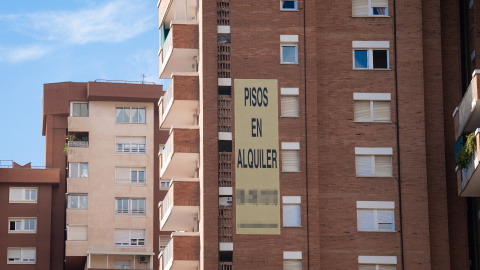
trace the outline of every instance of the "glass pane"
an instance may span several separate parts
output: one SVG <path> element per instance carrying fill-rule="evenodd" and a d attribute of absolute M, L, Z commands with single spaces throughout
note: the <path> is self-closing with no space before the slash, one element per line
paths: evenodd
<path fill-rule="evenodd" d="M 117 148 L 116 151 L 118 152 L 122 152 L 123 144 L 117 144 Z"/>
<path fill-rule="evenodd" d="M 123 153 L 124 152 L 125 153 L 129 153 L 130 151 L 130 144 L 129 145 L 128 143 L 123 145 L 124 147 Z"/>
<path fill-rule="evenodd" d="M 31 230 L 35 231 L 36 229 L 36 220 L 32 219 L 30 221 L 30 230 Z"/>
<path fill-rule="evenodd" d="M 76 103 L 74 103 L 72 104 L 73 108 L 72 116 L 76 116 L 77 117 L 81 115 L 81 111 L 80 104 Z"/>
<path fill-rule="evenodd" d="M 117 108 L 116 111 L 116 122 L 118 123 L 122 123 L 123 121 L 123 108 Z"/>
<path fill-rule="evenodd" d="M 354 67 L 358 69 L 367 69 L 368 67 L 368 51 L 366 50 L 355 50 L 354 53 L 355 60 L 355 64 Z"/>
<path fill-rule="evenodd" d="M 71 195 L 70 197 L 69 195 L 69 205 L 70 207 L 68 208 L 77 209 L 78 209 L 79 206 L 78 201 L 78 196 Z"/>
<path fill-rule="evenodd" d="M 131 179 L 133 180 L 137 180 L 138 179 L 137 176 L 137 171 L 131 171 Z"/>
<path fill-rule="evenodd" d="M 132 123 L 138 123 L 138 109 L 136 108 L 132 108 L 131 111 L 132 119 Z"/>
<path fill-rule="evenodd" d="M 15 230 L 21 230 L 21 221 L 15 221 Z"/>
<path fill-rule="evenodd" d="M 37 190 L 31 190 L 31 200 L 36 201 L 37 199 Z"/>
<path fill-rule="evenodd" d="M 296 54 L 297 49 L 296 46 L 282 46 L 282 63 L 297 63 L 297 59 Z"/>
<path fill-rule="evenodd" d="M 25 200 L 30 200 L 30 190 L 25 190 Z"/>
<path fill-rule="evenodd" d="M 130 109 L 128 108 L 124 108 L 123 121 L 125 123 L 129 123 L 130 121 Z"/>
<path fill-rule="evenodd" d="M 138 153 L 138 144 L 134 143 L 132 143 L 132 151 L 130 152 L 134 153 Z"/>
<path fill-rule="evenodd" d="M 296 9 L 295 5 L 295 1 L 282 1 L 282 9 Z"/>
<path fill-rule="evenodd" d="M 81 103 L 80 106 L 81 110 L 80 108 L 80 116 L 83 117 L 88 117 L 88 103 Z"/>
<path fill-rule="evenodd" d="M 79 208 L 83 209 L 87 209 L 87 196 L 79 196 L 80 203 Z"/>
<path fill-rule="evenodd" d="M 138 179 L 141 180 L 145 180 L 145 171 L 138 171 Z"/>
<path fill-rule="evenodd" d="M 376 69 L 387 69 L 388 67 L 388 59 L 387 50 L 373 50 L 373 68 Z"/>
<path fill-rule="evenodd" d="M 139 144 L 139 152 L 141 153 L 145 153 L 145 144 Z"/>
<path fill-rule="evenodd" d="M 80 166 L 81 174 L 81 178 L 87 178 L 88 176 L 88 163 L 81 163 Z"/>
<path fill-rule="evenodd" d="M 380 16 L 385 16 L 387 15 L 386 10 L 388 10 L 384 7 L 374 7 L 373 10 L 373 15 Z"/>
<path fill-rule="evenodd" d="M 139 110 L 139 123 L 145 123 L 146 121 L 145 122 L 145 117 L 146 109 L 144 108 L 140 109 Z"/>

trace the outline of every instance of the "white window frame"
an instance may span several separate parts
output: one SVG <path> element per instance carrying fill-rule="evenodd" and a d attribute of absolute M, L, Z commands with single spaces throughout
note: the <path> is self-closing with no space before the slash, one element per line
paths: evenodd
<path fill-rule="evenodd" d="M 88 194 L 67 194 L 67 209 L 71 209 L 82 210 L 88 209 Z M 85 208 L 79 208 L 81 207 L 76 208 L 72 208 L 71 205 L 72 200 L 73 202 L 73 196 L 74 196 L 78 197 L 75 199 L 78 200 L 77 203 L 78 206 L 80 206 L 81 199 L 82 197 L 86 197 L 86 203 Z"/>
<path fill-rule="evenodd" d="M 117 117 L 115 117 L 116 121 L 117 124 L 146 124 L 146 118 L 147 112 L 146 107 L 135 107 L 121 106 L 117 106 L 115 112 L 117 115 L 117 110 L 122 110 L 122 117 L 123 115 L 123 110 L 127 109 L 131 110 L 129 112 L 129 121 L 127 122 L 122 121 L 122 122 L 117 121 L 118 120 Z M 138 111 L 138 117 L 140 114 L 140 110 L 144 110 L 145 111 L 144 116 L 144 122 L 133 122 L 133 115 L 131 112 L 132 109 L 137 109 Z"/>
<path fill-rule="evenodd" d="M 389 49 L 390 45 L 389 41 L 352 41 L 352 65 L 354 70 L 370 70 L 368 69 L 377 70 L 390 70 L 390 60 Z M 374 68 L 373 63 L 373 50 L 386 50 L 387 60 L 387 68 Z M 355 65 L 355 51 L 367 51 L 367 68 L 357 68 Z"/>
<path fill-rule="evenodd" d="M 146 213 L 146 198 L 115 198 L 115 214 L 118 215 L 143 215 L 143 217 Z M 134 201 L 138 201 L 136 200 L 143 200 L 144 208 L 143 210 L 139 208 L 135 209 L 133 208 L 134 202 Z M 120 200 L 124 201 L 125 199 L 127 202 L 127 209 L 119 209 L 118 206 L 118 201 Z M 138 202 L 137 205 L 138 207 Z"/>
<path fill-rule="evenodd" d="M 282 164 L 282 168 L 281 172 L 301 172 L 300 168 L 301 168 L 300 148 L 300 143 L 298 142 L 282 142 L 281 145 Z M 288 151 L 289 152 L 296 152 L 298 159 L 298 170 L 288 170 L 284 169 L 284 161 L 283 156 L 284 158 L 284 153 Z"/>
<path fill-rule="evenodd" d="M 70 102 L 70 117 L 89 117 L 89 103 L 87 102 L 82 102 L 76 101 L 74 102 Z M 87 114 L 86 116 L 78 115 L 74 115 L 74 108 L 72 107 L 77 104 L 86 104 L 87 106 Z"/>
<path fill-rule="evenodd" d="M 370 103 L 370 121 L 361 121 L 355 120 L 355 115 L 354 118 L 354 122 L 360 122 L 358 123 L 365 122 L 387 123 L 391 123 L 391 94 L 389 93 L 355 93 L 353 94 L 354 104 L 354 108 L 355 106 L 355 102 L 362 101 L 369 101 Z M 389 109 L 390 115 L 390 120 L 385 121 L 381 121 L 375 120 L 374 113 L 374 107 L 373 107 L 375 102 L 389 102 L 390 104 Z"/>
<path fill-rule="evenodd" d="M 34 247 L 8 247 L 7 250 L 7 264 L 35 264 L 36 262 L 36 248 Z M 19 250 L 20 252 L 20 258 L 11 258 L 15 260 L 9 260 L 12 259 L 8 257 L 9 251 L 13 251 L 14 250 Z M 25 258 L 25 254 L 27 251 L 31 251 L 32 249 L 34 253 L 34 258 L 32 259 L 34 260 Z"/>
<path fill-rule="evenodd" d="M 371 157 L 371 174 L 369 175 L 358 175 L 357 165 L 358 167 L 357 160 L 355 160 L 356 177 L 393 177 L 393 152 L 392 148 L 372 147 L 355 147 L 355 159 L 359 156 L 367 157 L 367 156 Z M 391 174 L 387 176 L 379 175 L 378 176 L 376 171 L 375 164 L 375 160 L 377 156 L 389 156 L 390 158 L 390 168 Z"/>
<path fill-rule="evenodd" d="M 366 0 L 364 1 L 368 1 L 368 14 L 366 15 L 359 15 L 353 14 L 354 12 L 353 8 L 354 2 L 356 0 L 353 0 L 352 3 L 352 17 L 389 17 L 388 0 L 387 1 L 387 5 L 385 8 L 386 14 L 384 15 L 374 15 L 373 13 L 373 9 L 376 8 L 372 6 L 371 0 Z"/>
<path fill-rule="evenodd" d="M 9 203 L 37 203 L 38 199 L 38 188 L 34 187 L 10 187 L 9 194 Z M 19 200 L 12 199 L 12 190 L 21 190 L 21 199 Z M 36 198 L 31 200 L 32 196 L 32 192 L 34 192 Z"/>
<path fill-rule="evenodd" d="M 281 88 L 281 116 L 279 117 L 285 117 L 298 118 L 299 116 L 299 111 L 300 107 L 299 100 L 299 88 Z M 297 110 L 295 115 L 286 115 L 284 111 L 283 104 L 283 98 L 293 98 L 291 97 L 296 98 L 297 108 Z"/>
<path fill-rule="evenodd" d="M 280 35 L 280 63 L 283 64 L 298 64 L 299 57 L 298 54 L 298 35 Z M 286 47 L 294 47 L 295 49 L 295 60 L 294 62 L 290 62 L 284 61 L 283 54 L 283 48 Z"/>
<path fill-rule="evenodd" d="M 129 260 L 114 260 L 114 269 L 131 269 L 131 261 Z"/>
<path fill-rule="evenodd" d="M 302 263 L 302 252 L 300 251 L 284 251 L 283 254 L 283 258 L 284 268 L 285 266 L 285 262 L 291 261 L 300 262 L 301 265 Z"/>
<path fill-rule="evenodd" d="M 115 176 L 115 180 L 116 184 L 124 184 L 141 185 L 145 185 L 147 180 L 146 169 L 145 167 L 116 167 Z M 118 175 L 117 169 L 124 169 L 129 170 L 129 178 L 127 179 L 120 179 Z M 144 178 L 143 180 L 139 178 L 139 172 L 143 172 Z M 135 179 L 132 178 L 132 172 L 136 172 L 137 178 Z"/>
<path fill-rule="evenodd" d="M 116 139 L 115 150 L 116 154 L 146 154 L 146 138 L 145 136 L 140 136 L 136 137 L 117 137 Z M 130 139 L 130 143 L 119 143 L 117 142 L 119 138 L 126 138 Z M 145 139 L 145 143 L 144 144 L 140 143 L 136 143 L 132 142 L 134 139 L 138 139 L 139 138 L 143 138 Z M 136 146 L 136 147 L 133 146 L 137 145 Z"/>
<path fill-rule="evenodd" d="M 115 238 L 118 231 L 119 230 L 128 230 L 129 234 L 129 238 L 128 236 L 129 242 L 127 243 L 122 243 L 118 242 L 114 243 L 115 247 L 145 247 L 146 245 L 146 230 L 144 229 L 115 229 Z M 132 238 L 132 231 L 136 231 L 138 230 L 143 230 L 144 237 L 143 239 L 139 238 Z M 132 245 L 132 240 L 136 240 L 137 244 L 138 243 L 142 242 L 141 240 L 143 240 L 143 246 L 138 244 Z"/>
<path fill-rule="evenodd" d="M 88 162 L 70 162 L 69 165 L 69 178 L 73 178 L 72 176 L 72 172 L 75 171 L 77 172 L 77 175 L 81 176 L 75 178 L 88 178 L 89 169 L 88 166 Z M 81 169 L 83 164 L 86 164 L 87 168 L 87 174 L 85 177 L 82 173 Z"/>
<path fill-rule="evenodd" d="M 67 241 L 87 241 L 88 239 L 88 226 L 86 225 L 67 225 Z M 69 238 L 70 236 L 70 229 L 73 227 L 81 227 L 85 228 L 86 232 L 85 234 L 85 238 L 83 239 L 73 239 Z"/>
<path fill-rule="evenodd" d="M 280 10 L 283 11 L 298 11 L 298 0 L 280 0 Z M 287 8 L 283 8 L 283 3 L 287 1 L 295 2 L 294 3 L 294 7 L 293 9 Z"/>
<path fill-rule="evenodd" d="M 171 179 L 166 180 L 164 179 L 160 179 L 159 182 L 159 189 L 162 190 L 168 190 L 170 186 L 171 180 Z"/>
<path fill-rule="evenodd" d="M 362 232 L 395 232 L 395 203 L 392 201 L 356 201 L 357 209 L 357 231 Z M 360 218 L 359 211 L 373 211 L 373 220 L 374 230 L 360 230 Z M 391 230 L 383 230 L 379 229 L 379 224 L 382 224 L 378 220 L 378 211 L 387 211 L 391 212 L 392 216 L 392 225 Z"/>
<path fill-rule="evenodd" d="M 33 234 L 37 232 L 37 219 L 34 217 L 23 218 L 17 217 L 13 217 L 8 219 L 8 233 L 31 233 Z M 34 225 L 35 229 L 33 230 L 24 228 L 26 227 L 27 221 L 31 221 L 33 220 L 34 221 Z M 19 223 L 20 228 L 17 230 L 18 229 L 11 230 L 10 222 L 15 222 L 15 224 Z"/>
<path fill-rule="evenodd" d="M 397 261 L 397 257 L 395 256 L 358 256 L 358 259 L 359 269 L 361 265 L 365 265 L 374 266 L 376 270 L 380 270 L 380 267 L 385 265 L 392 266 L 396 269 Z"/>
<path fill-rule="evenodd" d="M 301 196 L 282 196 L 282 216 L 283 220 L 282 225 L 284 227 L 302 227 L 301 222 Z M 290 207 L 296 207 L 291 209 L 295 209 L 294 214 L 297 215 L 298 213 L 298 218 L 299 224 L 286 224 L 287 219 L 286 218 L 288 212 L 286 208 Z"/>

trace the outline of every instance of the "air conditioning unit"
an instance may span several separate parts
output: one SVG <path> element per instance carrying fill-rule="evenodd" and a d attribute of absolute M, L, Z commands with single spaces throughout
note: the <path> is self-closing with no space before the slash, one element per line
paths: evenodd
<path fill-rule="evenodd" d="M 148 263 L 149 261 L 149 260 L 148 256 L 139 256 L 138 258 L 138 262 L 141 263 Z"/>

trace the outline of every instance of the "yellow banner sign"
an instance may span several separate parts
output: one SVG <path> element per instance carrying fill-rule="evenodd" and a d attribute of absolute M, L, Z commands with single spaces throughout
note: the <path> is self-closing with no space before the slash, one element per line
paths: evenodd
<path fill-rule="evenodd" d="M 279 149 L 278 126 L 278 89 L 277 80 L 270 79 L 266 80 L 254 79 L 234 79 L 235 117 L 235 167 L 236 175 L 235 179 L 236 193 L 236 234 L 280 234 L 279 176 Z"/>

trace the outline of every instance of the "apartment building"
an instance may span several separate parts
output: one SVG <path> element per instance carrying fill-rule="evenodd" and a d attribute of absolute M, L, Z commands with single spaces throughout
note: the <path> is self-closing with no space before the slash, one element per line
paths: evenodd
<path fill-rule="evenodd" d="M 64 201 L 59 203 L 65 216 L 64 222 L 58 222 L 60 231 L 66 232 L 59 237 L 64 241 L 65 269 L 155 269 L 157 262 L 159 233 L 157 211 L 152 211 L 157 201 L 164 196 L 158 185 L 158 162 L 157 155 L 160 141 L 165 140 L 158 128 L 158 107 L 157 102 L 163 93 L 161 85 L 121 82 L 116 83 L 95 81 L 86 83 L 54 83 L 44 85 L 44 134 L 46 138 L 46 164 L 61 169 L 60 182 L 64 189 Z"/>
<path fill-rule="evenodd" d="M 1 160 L 0 165 L 0 204 L 1 208 L 0 215 L 0 254 L 0 264 L 2 269 L 31 269 L 50 270 L 55 263 L 56 254 L 62 254 L 64 249 L 58 249 L 58 243 L 62 244 L 63 238 L 55 239 L 51 224 L 62 221 L 62 214 L 53 212 L 55 191 L 58 187 L 60 180 L 60 169 L 32 167 L 30 163 L 22 166 L 12 161 Z"/>
<path fill-rule="evenodd" d="M 453 118 L 451 114 L 461 101 L 464 58 L 465 52 L 463 37 L 464 8 L 478 9 L 474 1 L 369 1 L 305 1 L 159 0 L 157 4 L 159 15 L 160 48 L 159 53 L 159 78 L 170 78 L 171 82 L 165 94 L 159 101 L 159 129 L 169 130 L 169 139 L 160 152 L 160 181 L 169 187 L 167 195 L 159 204 L 160 231 L 175 231 L 160 241 L 167 244 L 159 256 L 160 269 L 467 269 L 471 266 L 473 245 L 468 246 L 467 205 L 465 198 L 458 197 L 455 167 Z"/>

